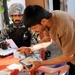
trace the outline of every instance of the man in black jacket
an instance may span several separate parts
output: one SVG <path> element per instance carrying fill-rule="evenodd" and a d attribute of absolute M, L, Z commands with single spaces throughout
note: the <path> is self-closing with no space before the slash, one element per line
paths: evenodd
<path fill-rule="evenodd" d="M 11 5 L 9 10 L 9 14 L 12 19 L 12 22 L 14 22 L 6 27 L 7 28 L 2 29 L 1 33 L 2 35 L 2 37 L 9 38 L 10 38 L 15 42 L 18 47 L 24 46 L 28 46 L 29 47 L 30 46 L 31 38 L 31 34 L 29 30 L 28 31 L 28 27 L 27 29 L 23 23 L 23 18 L 24 6 L 22 4 L 18 3 L 15 3 Z"/>

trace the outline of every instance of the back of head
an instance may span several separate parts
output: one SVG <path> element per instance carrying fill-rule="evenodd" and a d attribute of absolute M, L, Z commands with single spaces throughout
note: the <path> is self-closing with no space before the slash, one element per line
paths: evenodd
<path fill-rule="evenodd" d="M 22 14 L 23 14 L 24 10 L 24 6 L 22 4 L 18 3 L 15 3 L 11 5 L 9 10 L 9 14 L 10 16 L 13 15 L 19 14 L 17 15 Z"/>
<path fill-rule="evenodd" d="M 26 8 L 24 12 L 24 23 L 26 27 L 31 27 L 33 25 L 40 24 L 41 20 L 44 18 L 49 19 L 50 17 L 50 13 L 40 6 L 38 5 L 30 5 L 27 7 Z"/>

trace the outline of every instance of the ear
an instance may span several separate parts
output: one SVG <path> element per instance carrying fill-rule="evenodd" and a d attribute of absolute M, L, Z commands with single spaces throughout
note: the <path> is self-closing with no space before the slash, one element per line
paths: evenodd
<path fill-rule="evenodd" d="M 47 21 L 48 20 L 44 18 L 44 19 L 41 20 L 41 23 L 42 25 L 46 25 Z"/>

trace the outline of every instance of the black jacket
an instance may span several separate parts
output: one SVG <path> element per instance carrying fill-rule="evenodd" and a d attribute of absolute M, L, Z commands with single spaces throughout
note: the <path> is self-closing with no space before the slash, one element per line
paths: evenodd
<path fill-rule="evenodd" d="M 8 33 L 9 38 L 13 39 L 13 40 L 16 44 L 18 47 L 24 46 L 28 46 L 29 47 L 31 43 L 31 34 L 29 30 L 24 26 L 26 25 L 21 24 L 23 25 L 19 25 L 17 28 L 15 25 L 11 24 L 8 26 L 7 34 Z"/>

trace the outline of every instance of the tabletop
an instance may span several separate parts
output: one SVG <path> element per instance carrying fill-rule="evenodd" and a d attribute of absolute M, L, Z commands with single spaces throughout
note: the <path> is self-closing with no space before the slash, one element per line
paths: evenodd
<path fill-rule="evenodd" d="M 14 58 L 13 55 L 8 56 L 3 58 L 0 58 L 0 71 L 10 72 L 11 74 L 12 75 L 13 72 L 16 72 L 17 73 L 22 70 L 23 66 L 19 63 L 19 60 L 22 58 Z M 16 69 L 12 70 L 7 68 L 7 66 L 10 66 L 12 64 L 16 64 L 20 66 Z M 13 75 L 14 75 L 14 74 L 13 73 Z"/>

